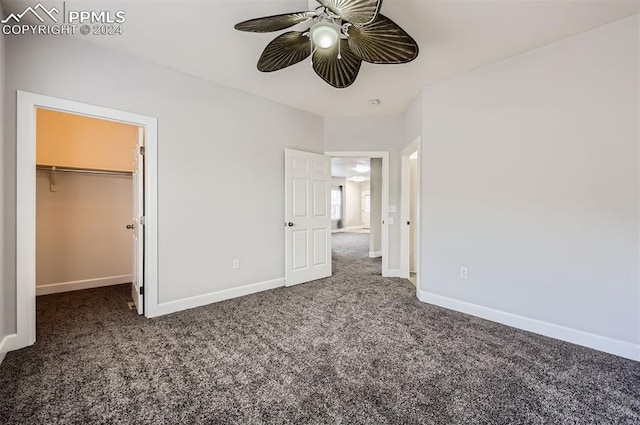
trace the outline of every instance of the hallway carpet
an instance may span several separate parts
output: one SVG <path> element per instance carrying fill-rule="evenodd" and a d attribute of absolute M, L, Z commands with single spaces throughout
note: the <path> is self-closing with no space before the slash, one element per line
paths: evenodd
<path fill-rule="evenodd" d="M 38 297 L 38 340 L 35 346 L 9 353 L 0 368 L 0 424 L 258 424 L 263 423 L 394 424 L 640 424 L 640 363 L 555 340 L 418 302 L 414 287 L 406 280 L 380 277 L 380 260 L 368 259 L 367 235 L 343 233 L 334 235 L 334 277 L 290 288 L 282 288 L 153 319 L 140 318 L 126 308 L 130 290 L 127 285 Z"/>

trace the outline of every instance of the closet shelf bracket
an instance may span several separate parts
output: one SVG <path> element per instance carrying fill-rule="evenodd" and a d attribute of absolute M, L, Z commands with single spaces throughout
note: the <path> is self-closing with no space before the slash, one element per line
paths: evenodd
<path fill-rule="evenodd" d="M 57 178 L 56 172 L 57 170 L 55 166 L 52 166 L 50 172 L 50 192 L 57 192 L 56 183 L 56 176 Z"/>

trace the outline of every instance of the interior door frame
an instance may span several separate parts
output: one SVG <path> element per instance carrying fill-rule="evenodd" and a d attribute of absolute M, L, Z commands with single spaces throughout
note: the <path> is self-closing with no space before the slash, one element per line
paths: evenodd
<path fill-rule="evenodd" d="M 16 207 L 16 334 L 10 335 L 6 341 L 8 350 L 14 350 L 34 344 L 36 339 L 36 282 L 35 278 L 36 260 L 36 112 L 37 108 L 47 109 L 139 126 L 145 128 L 145 156 L 144 179 L 145 225 L 144 239 L 145 253 L 144 257 L 145 315 L 152 318 L 158 310 L 158 300 L 157 191 L 157 119 L 152 117 L 21 91 L 17 91 L 17 98 Z"/>
<path fill-rule="evenodd" d="M 389 264 L 389 227 L 388 218 L 389 214 L 388 210 L 389 200 L 389 151 L 328 151 L 324 154 L 333 157 L 379 158 L 382 159 L 382 184 L 381 217 L 383 222 L 382 227 L 381 243 L 382 257 L 382 276 L 387 277 L 396 277 L 396 274 L 390 273 Z"/>
<path fill-rule="evenodd" d="M 417 183 L 416 216 L 417 220 L 414 224 L 417 237 L 416 250 L 416 286 L 417 294 L 420 290 L 421 274 L 421 265 L 420 256 L 422 239 L 420 235 L 421 175 L 421 137 L 417 137 L 401 151 L 401 220 L 402 225 L 401 234 L 401 277 L 409 279 L 410 275 L 410 236 L 409 232 L 410 226 L 405 224 L 410 221 L 410 155 L 417 151 Z"/>

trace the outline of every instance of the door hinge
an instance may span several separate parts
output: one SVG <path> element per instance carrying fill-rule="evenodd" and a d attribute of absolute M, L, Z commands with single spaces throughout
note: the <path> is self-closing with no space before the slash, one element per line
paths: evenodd
<path fill-rule="evenodd" d="M 141 225 L 145 225 L 146 223 L 145 216 L 141 216 L 139 220 L 139 224 Z"/>
<path fill-rule="evenodd" d="M 144 286 L 140 286 L 142 287 L 139 287 L 139 292 L 141 296 L 144 295 Z"/>
<path fill-rule="evenodd" d="M 140 155 L 145 155 L 145 148 L 144 146 L 140 146 Z"/>

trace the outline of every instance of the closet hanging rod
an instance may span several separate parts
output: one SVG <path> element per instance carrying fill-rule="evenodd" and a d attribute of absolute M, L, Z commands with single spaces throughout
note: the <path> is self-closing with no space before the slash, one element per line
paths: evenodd
<path fill-rule="evenodd" d="M 74 173 L 87 174 L 104 175 L 125 176 L 131 176 L 134 174 L 132 172 L 124 171 L 117 171 L 94 169 L 85 169 L 69 167 L 45 166 L 37 165 L 35 170 L 42 171 L 46 171 L 53 172 L 51 171 L 62 172 Z"/>

